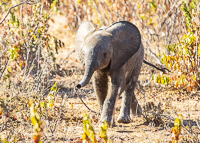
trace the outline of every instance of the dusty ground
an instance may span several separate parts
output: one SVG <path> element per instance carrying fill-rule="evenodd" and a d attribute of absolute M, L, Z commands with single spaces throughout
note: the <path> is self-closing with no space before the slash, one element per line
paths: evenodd
<path fill-rule="evenodd" d="M 143 117 L 136 117 L 132 119 L 131 123 L 127 124 L 120 124 L 116 123 L 116 126 L 108 129 L 108 137 L 114 142 L 143 142 L 147 143 L 158 142 L 167 142 L 171 141 L 171 133 L 173 125 L 173 121 L 166 118 L 166 117 L 170 118 L 174 120 L 177 116 L 176 114 L 182 114 L 184 120 L 190 120 L 191 122 L 184 123 L 187 126 L 189 126 L 188 129 L 192 129 L 198 136 L 199 130 L 195 122 L 199 117 L 200 109 L 199 96 L 199 92 L 195 91 L 191 93 L 187 93 L 181 90 L 180 91 L 176 90 L 171 87 L 164 87 L 156 86 L 152 84 L 152 87 L 144 88 L 146 99 L 144 97 L 141 93 L 136 90 L 135 92 L 138 100 L 141 106 L 143 106 L 148 102 L 152 102 L 156 105 L 161 102 L 161 108 L 163 111 L 162 115 L 167 115 L 161 119 L 165 122 L 159 126 L 155 127 L 155 122 L 146 122 L 146 119 Z M 82 65 L 78 62 L 76 54 L 72 53 L 69 57 L 67 56 L 76 48 L 74 46 L 75 33 L 68 31 L 66 26 L 64 17 L 53 16 L 50 25 L 50 33 L 56 36 L 60 39 L 65 43 L 65 47 L 59 50 L 59 54 L 56 56 L 58 64 L 61 64 L 60 74 L 56 76 L 53 80 L 58 82 L 58 87 L 60 88 L 57 99 L 59 100 L 60 96 L 67 95 L 64 105 L 66 110 L 60 125 L 58 127 L 61 132 L 58 136 L 60 136 L 58 142 L 62 141 L 66 141 L 77 142 L 81 138 L 84 131 L 82 121 L 83 116 L 87 113 L 89 114 L 92 121 L 93 126 L 96 132 L 97 140 L 99 140 L 100 133 L 100 129 L 98 121 L 100 117 L 99 115 L 92 113 L 81 103 L 80 99 L 75 96 L 73 91 L 74 85 L 80 81 L 84 73 Z M 86 104 L 93 110 L 98 111 L 97 101 L 93 93 L 92 85 L 90 81 L 90 84 L 82 89 L 81 88 L 80 95 Z M 140 76 L 140 81 L 145 81 L 149 79 L 148 68 L 144 66 Z M 189 133 L 183 128 L 181 136 L 182 140 L 188 140 L 189 141 L 192 134 Z M 67 130 L 63 130 L 62 124 L 64 125 L 65 119 L 63 118 L 68 118 L 73 119 L 66 124 L 68 125 Z M 117 107 L 115 115 L 117 119 L 119 112 L 121 100 L 120 98 L 117 103 Z M 153 116 L 152 114 L 148 113 L 148 115 Z M 68 57 L 68 58 L 64 61 L 63 60 Z M 193 123 L 190 126 L 189 123 Z M 59 107 L 59 101 L 58 104 Z"/>

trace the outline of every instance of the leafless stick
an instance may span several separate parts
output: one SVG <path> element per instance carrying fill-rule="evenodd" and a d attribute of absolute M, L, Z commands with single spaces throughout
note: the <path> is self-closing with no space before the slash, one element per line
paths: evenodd
<path fill-rule="evenodd" d="M 196 48 L 195 46 L 196 50 L 196 56 L 195 54 L 196 58 L 195 63 L 195 67 L 196 73 L 198 73 L 199 62 L 199 58 L 198 54 L 199 46 L 198 48 L 199 37 L 197 33 L 197 29 L 196 32 L 197 37 L 196 40 L 197 38 L 196 43 Z M 197 76 L 197 80 L 199 80 L 199 74 L 196 74 Z"/>
<path fill-rule="evenodd" d="M 89 108 L 82 99 L 77 92 L 78 89 L 74 88 L 74 93 L 79 97 L 81 101 L 85 106 L 87 109 L 94 113 L 98 113 L 94 111 Z"/>
<path fill-rule="evenodd" d="M 61 66 L 67 58 L 76 51 L 74 49 L 72 52 L 68 54 L 68 56 L 61 62 Z"/>
<path fill-rule="evenodd" d="M 0 6 L 0 7 L 7 4 L 9 3 L 2 3 Z"/>
<path fill-rule="evenodd" d="M 167 116 L 156 113 L 152 111 L 147 111 L 147 113 L 150 113 L 155 114 L 155 115 L 164 117 L 172 121 L 173 121 L 175 120 Z"/>
<path fill-rule="evenodd" d="M 145 92 L 144 93 L 142 92 L 137 88 L 136 88 L 144 97 L 145 103 L 148 111 L 149 109 L 149 108 L 146 101 Z"/>
<path fill-rule="evenodd" d="M 1 25 L 2 23 L 8 15 L 12 8 L 14 8 L 25 3 L 31 5 L 35 4 L 39 1 L 32 3 L 27 2 L 30 0 L 26 0 L 26 1 L 20 3 L 16 5 L 9 8 L 6 14 L 2 20 L 0 22 Z"/>
<path fill-rule="evenodd" d="M 0 56 L 1 59 L 2 57 L 9 49 L 8 46 L 2 53 Z"/>
<path fill-rule="evenodd" d="M 159 64 L 164 68 L 161 69 L 165 69 L 169 71 L 169 69 L 167 69 L 165 65 L 163 65 L 157 55 L 152 52 L 151 50 L 147 49 L 146 49 L 148 53 L 150 53 L 153 58 L 154 56 L 154 58 L 158 63 Z"/>
<path fill-rule="evenodd" d="M 23 78 L 22 86 L 24 87 L 25 86 L 24 82 L 25 84 L 25 77 L 26 71 L 28 64 L 29 54 L 30 50 L 27 46 L 24 40 L 24 46 L 26 47 L 27 51 L 27 56 L 25 68 Z"/>
<path fill-rule="evenodd" d="M 200 126 L 198 121 L 196 121 L 196 123 L 199 129 L 198 130 L 200 129 Z"/>
<path fill-rule="evenodd" d="M 77 13 L 78 21 L 80 25 L 81 21 L 80 14 L 78 9 L 77 0 L 74 0 L 75 5 L 75 9 Z"/>
<path fill-rule="evenodd" d="M 5 66 L 0 76 L 0 81 L 3 74 L 4 73 L 8 63 L 9 59 L 9 57 L 8 57 L 6 62 L 5 65 Z"/>
<path fill-rule="evenodd" d="M 58 116 L 54 125 L 54 129 L 52 131 L 51 127 L 50 130 L 52 134 L 53 137 L 53 134 L 55 131 L 58 124 L 58 120 L 60 119 L 62 111 L 63 106 L 64 108 L 63 102 L 64 104 L 63 100 L 66 100 L 64 98 L 66 97 L 62 97 L 62 100 L 60 106 L 61 110 L 60 108 L 60 112 Z M 58 92 L 58 91 L 57 90 L 57 92 Z"/>
<path fill-rule="evenodd" d="M 148 49 L 146 49 L 148 53 L 150 53 L 151 56 L 155 58 L 155 59 L 160 65 L 164 66 L 161 62 L 158 56 L 150 50 Z M 145 40 L 144 40 L 147 44 L 150 48 L 150 46 L 149 43 Z"/>
<path fill-rule="evenodd" d="M 171 34 L 169 36 L 169 42 L 168 42 L 170 45 L 172 37 L 174 29 L 174 27 L 176 20 L 177 16 L 178 16 L 180 12 L 181 11 L 177 12 L 178 10 L 177 8 L 174 14 L 174 19 L 172 23 L 172 27 Z"/>
<path fill-rule="evenodd" d="M 104 5 L 108 12 L 109 12 L 110 16 L 111 23 L 113 23 L 113 19 L 111 18 L 113 18 L 113 14 L 112 14 L 107 5 L 104 1 L 105 0 L 101 0 L 101 1 Z"/>
<path fill-rule="evenodd" d="M 164 67 L 165 67 L 161 62 L 158 56 L 149 49 L 151 48 L 147 49 L 146 49 L 148 53 L 149 53 L 153 56 L 151 57 L 154 57 L 158 63 Z M 151 47 L 149 43 L 148 43 L 144 37 L 143 35 L 143 41 L 149 46 L 147 47 Z"/>
<path fill-rule="evenodd" d="M 172 15 L 172 10 L 175 8 L 173 7 L 178 8 L 179 8 L 182 3 L 182 1 L 178 2 L 179 3 L 175 2 L 171 9 L 168 11 L 164 19 L 161 23 L 161 26 L 163 26 L 169 17 L 170 16 Z M 163 9 L 165 8 L 160 7 Z M 165 10 L 164 9 L 164 11 L 165 11 Z"/>
<path fill-rule="evenodd" d="M 95 1 L 96 0 L 92 0 L 96 9 L 99 16 L 103 25 L 105 25 L 105 22 L 101 15 L 101 14 Z"/>
<path fill-rule="evenodd" d="M 23 25 L 23 5 L 21 5 L 20 13 L 21 15 L 21 21 Z M 20 1 L 23 2 L 22 0 Z"/>
<path fill-rule="evenodd" d="M 3 22 L 8 15 L 11 9 L 23 4 L 27 2 L 28 0 L 25 1 L 20 3 L 16 5 L 9 8 L 6 14 L 2 20 L 1 19 L 0 24 Z"/>

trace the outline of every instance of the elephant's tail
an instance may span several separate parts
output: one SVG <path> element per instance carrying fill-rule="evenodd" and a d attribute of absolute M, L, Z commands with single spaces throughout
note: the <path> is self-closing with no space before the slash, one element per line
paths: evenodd
<path fill-rule="evenodd" d="M 163 71 L 161 72 L 166 73 L 166 71 L 170 72 L 170 70 L 166 68 L 159 68 L 156 66 L 150 63 L 145 60 L 143 60 L 144 63 L 157 69 L 158 70 Z"/>

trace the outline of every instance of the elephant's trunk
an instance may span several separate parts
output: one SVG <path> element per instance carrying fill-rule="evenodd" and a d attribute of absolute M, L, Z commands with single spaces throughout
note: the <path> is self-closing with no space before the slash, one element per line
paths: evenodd
<path fill-rule="evenodd" d="M 90 61 L 89 63 L 88 61 L 84 63 L 86 63 L 85 66 L 86 64 L 85 69 L 85 71 L 83 79 L 78 83 L 77 88 L 79 88 L 83 87 L 88 84 L 94 72 L 94 61 Z"/>

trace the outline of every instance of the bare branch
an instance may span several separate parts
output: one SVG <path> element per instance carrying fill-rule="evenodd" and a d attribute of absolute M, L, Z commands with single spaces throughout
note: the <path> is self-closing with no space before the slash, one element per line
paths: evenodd
<path fill-rule="evenodd" d="M 98 8 L 98 6 L 95 1 L 96 0 L 92 0 L 96 10 L 97 10 L 98 16 L 99 16 L 101 21 L 104 26 L 105 24 L 105 22 Z"/>
<path fill-rule="evenodd" d="M 2 3 L 0 6 L 0 7 L 4 5 L 8 4 L 10 3 Z"/>
<path fill-rule="evenodd" d="M 8 47 L 1 53 L 0 58 L 2 58 L 2 56 L 10 49 Z"/>
<path fill-rule="evenodd" d="M 5 66 L 0 76 L 0 81 L 3 74 L 4 73 L 8 63 L 9 59 L 9 58 L 8 56 L 6 63 L 5 61 Z"/>
<path fill-rule="evenodd" d="M 29 0 L 27 0 L 25 1 L 20 3 L 16 5 L 9 8 L 6 14 L 2 20 L 0 22 L 1 25 L 2 23 L 8 15 L 12 8 L 14 8 L 25 3 L 31 5 L 35 4 L 40 1 L 37 1 L 33 3 L 29 3 Z"/>
<path fill-rule="evenodd" d="M 67 57 L 62 61 L 60 65 L 62 65 L 67 58 L 76 51 L 74 50 L 70 53 L 69 53 Z"/>
<path fill-rule="evenodd" d="M 87 109 L 94 113 L 96 113 L 96 112 L 89 108 L 82 99 L 77 92 L 78 89 L 74 88 L 74 94 L 76 94 L 79 98 L 83 104 L 84 104 Z"/>

